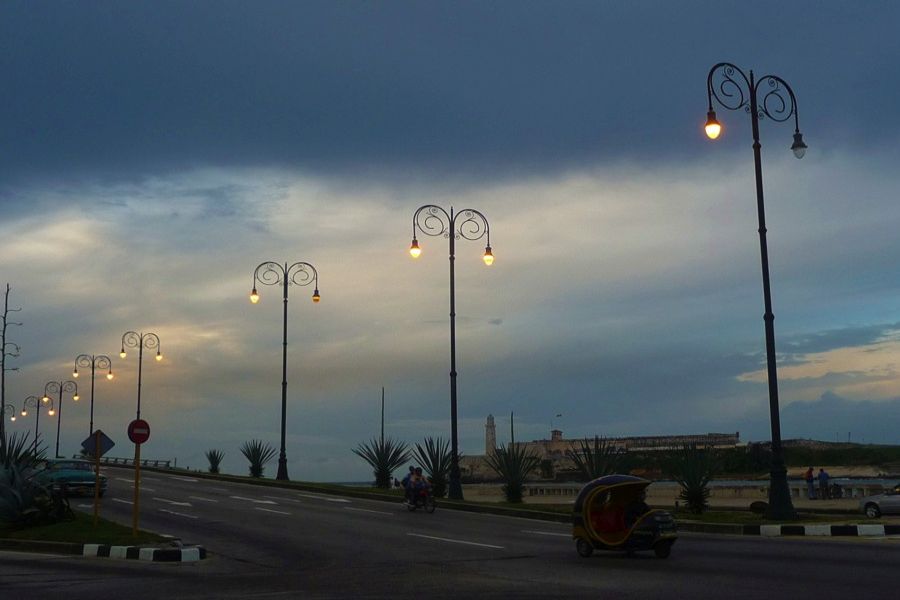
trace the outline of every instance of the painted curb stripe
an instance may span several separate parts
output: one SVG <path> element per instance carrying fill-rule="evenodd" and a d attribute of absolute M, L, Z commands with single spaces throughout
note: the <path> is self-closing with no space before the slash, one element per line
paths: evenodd
<path fill-rule="evenodd" d="M 81 555 L 87 557 L 113 558 L 160 562 L 193 562 L 205 559 L 207 554 L 205 547 L 199 546 L 184 548 L 143 548 L 128 546 L 112 546 L 96 544 L 84 544 Z"/>
<path fill-rule="evenodd" d="M 152 561 L 154 560 L 154 554 L 157 549 L 151 548 L 141 548 L 139 554 L 139 560 Z"/>

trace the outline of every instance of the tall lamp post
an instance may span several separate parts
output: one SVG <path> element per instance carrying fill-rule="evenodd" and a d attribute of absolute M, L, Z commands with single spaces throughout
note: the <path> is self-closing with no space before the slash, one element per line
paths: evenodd
<path fill-rule="evenodd" d="M 318 288 L 318 274 L 314 266 L 306 262 L 296 262 L 292 264 L 267 261 L 257 266 L 253 273 L 252 290 L 249 298 L 253 304 L 258 303 L 260 298 L 256 286 L 257 282 L 266 285 L 281 285 L 283 289 L 283 345 L 282 378 L 281 419 L 281 433 L 280 452 L 278 461 L 277 480 L 288 480 L 286 453 L 286 414 L 287 392 L 287 328 L 288 290 L 290 285 L 306 286 L 312 283 L 314 287 L 312 302 L 317 303 L 321 300 Z"/>
<path fill-rule="evenodd" d="M 803 157 L 807 148 L 799 129 L 797 102 L 793 91 L 786 81 L 776 75 L 766 75 L 756 80 L 751 69 L 749 76 L 734 64 L 724 62 L 714 65 L 708 75 L 708 112 L 705 130 L 709 139 L 716 139 L 722 131 L 722 125 L 717 120 L 713 101 L 728 110 L 743 110 L 750 115 L 752 128 L 755 175 L 765 312 L 764 316 L 772 448 L 769 495 L 768 518 L 782 520 L 798 518 L 791 499 L 781 441 L 773 310 L 771 298 L 769 273 L 759 132 L 759 118 L 767 118 L 776 122 L 784 122 L 792 119 L 795 127 L 791 149 L 798 159 Z"/>
<path fill-rule="evenodd" d="M 488 221 L 482 213 L 474 209 L 464 209 L 456 213 L 451 206 L 449 213 L 441 207 L 434 205 L 425 205 L 418 208 L 413 215 L 412 224 L 413 236 L 409 251 L 413 258 L 418 258 L 421 253 L 417 238 L 417 231 L 432 237 L 443 236 L 449 240 L 450 338 L 450 393 L 451 415 L 451 464 L 448 493 L 451 499 L 464 499 L 460 479 L 457 422 L 457 390 L 455 308 L 455 247 L 457 238 L 473 241 L 486 237 L 486 244 L 483 260 L 486 265 L 490 266 L 494 259 L 490 243 L 490 229 Z"/>
<path fill-rule="evenodd" d="M 140 419 L 141 411 L 142 366 L 143 349 L 156 349 L 156 354 L 155 358 L 157 362 L 161 361 L 163 357 L 160 349 L 160 340 L 157 334 L 153 333 L 141 333 L 129 331 L 123 334 L 120 355 L 121 359 L 125 359 L 127 355 L 125 348 L 137 348 L 139 353 L 138 361 L 137 402 L 136 419 Z"/>
<path fill-rule="evenodd" d="M 111 359 L 105 355 L 93 355 L 81 354 L 76 357 L 73 372 L 73 378 L 79 378 L 78 367 L 86 368 L 90 367 L 91 371 L 90 419 L 89 428 L 89 435 L 92 435 L 94 431 L 93 424 L 94 404 L 95 370 L 97 367 L 107 370 L 106 379 L 111 381 L 114 377 L 111 367 Z"/>
<path fill-rule="evenodd" d="M 26 398 L 23 402 L 23 406 L 21 413 L 21 417 L 27 417 L 28 412 L 28 408 L 35 408 L 35 414 L 34 452 L 34 456 L 37 457 L 38 450 L 39 430 L 39 416 L 42 403 L 48 406 L 48 415 L 52 417 L 55 413 L 53 400 L 48 397 L 40 398 L 36 396 L 32 395 Z"/>
<path fill-rule="evenodd" d="M 77 402 L 79 398 L 77 385 L 74 381 L 68 380 L 66 381 L 52 381 L 45 384 L 44 394 L 42 401 L 46 403 L 51 400 L 51 394 L 58 394 L 57 405 L 58 416 L 57 419 L 57 431 L 55 453 L 55 458 L 60 458 L 59 451 L 59 445 L 61 425 L 61 417 L 63 401 L 63 394 L 67 392 L 73 394 L 72 399 Z"/>

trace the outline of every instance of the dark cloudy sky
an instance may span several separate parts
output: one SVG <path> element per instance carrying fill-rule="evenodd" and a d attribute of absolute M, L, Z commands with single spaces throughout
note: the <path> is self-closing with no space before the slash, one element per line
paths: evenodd
<path fill-rule="evenodd" d="M 22 326 L 10 332 L 23 351 L 7 381 L 7 397 L 15 403 L 68 374 L 78 353 L 109 353 L 119 377 L 97 382 L 97 424 L 128 450 L 123 429 L 134 412 L 136 360 L 117 358 L 121 335 L 130 328 L 159 333 L 166 361 L 145 363 L 142 411 L 154 431 L 144 453 L 200 468 L 206 448 L 225 450 L 228 471 L 244 470 L 237 447 L 251 437 L 278 443 L 281 315 L 278 289 L 263 288 L 259 306 L 247 302 L 253 268 L 263 260 L 310 261 L 320 270 L 321 304 L 312 305 L 306 287 L 291 290 L 288 460 L 294 479 L 365 479 L 369 471 L 348 449 L 377 432 L 381 385 L 387 386 L 387 432 L 408 441 L 449 433 L 446 241 L 424 237 L 418 262 L 406 255 L 414 209 L 426 203 L 478 208 L 489 218 L 496 264 L 483 267 L 479 242 L 458 244 L 460 443 L 466 455 L 482 452 L 484 417 L 515 412 L 521 438 L 546 437 L 552 419 L 569 436 L 739 431 L 745 441 L 769 438 L 760 270 L 749 119 L 745 113 L 718 110 L 726 130 L 714 144 L 704 137 L 707 71 L 720 60 L 786 79 L 796 92 L 808 154 L 799 162 L 790 154 L 792 127 L 764 120 L 761 126 L 784 436 L 900 443 L 900 275 L 898 269 L 900 94 L 900 6 L 893 2 L 151 2 L 4 2 L 0 7 L 0 283 L 9 282 Z M 63 446 L 70 452 L 87 433 L 87 406 L 64 407 Z"/>

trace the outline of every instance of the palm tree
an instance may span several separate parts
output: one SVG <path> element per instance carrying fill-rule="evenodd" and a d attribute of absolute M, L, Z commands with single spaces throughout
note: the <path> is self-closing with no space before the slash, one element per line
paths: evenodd
<path fill-rule="evenodd" d="M 619 449 L 607 439 L 595 436 L 592 444 L 587 438 L 578 441 L 580 448 L 576 448 L 574 442 L 566 452 L 566 456 L 573 461 L 580 474 L 588 481 L 610 474 L 616 473 L 621 469 L 623 456 Z"/>
<path fill-rule="evenodd" d="M 263 474 L 265 465 L 274 457 L 276 450 L 268 443 L 255 439 L 243 444 L 240 449 L 241 452 L 250 463 L 249 471 L 251 477 L 260 478 Z"/>
<path fill-rule="evenodd" d="M 681 487 L 679 498 L 684 501 L 688 510 L 696 515 L 708 510 L 708 499 L 710 494 L 709 485 L 719 468 L 719 458 L 712 449 L 708 447 L 699 448 L 694 444 L 690 444 L 675 453 L 668 459 L 667 469 L 670 475 Z"/>
<path fill-rule="evenodd" d="M 205 452 L 205 455 L 209 463 L 209 473 L 218 474 L 220 465 L 224 457 L 224 452 L 216 449 L 210 449 Z"/>
<path fill-rule="evenodd" d="M 414 457 L 431 479 L 433 495 L 441 499 L 446 495 L 452 455 L 449 445 L 449 440 L 444 440 L 440 437 L 436 438 L 426 437 L 423 445 L 416 443 Z"/>
<path fill-rule="evenodd" d="M 391 438 L 373 438 L 370 442 L 361 444 L 351 451 L 365 460 L 373 469 L 376 488 L 390 489 L 392 472 L 404 464 L 410 457 L 409 446 L 405 442 L 396 441 Z"/>

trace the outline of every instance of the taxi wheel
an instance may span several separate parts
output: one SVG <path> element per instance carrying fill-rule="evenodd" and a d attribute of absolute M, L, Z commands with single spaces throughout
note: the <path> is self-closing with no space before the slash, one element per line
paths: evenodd
<path fill-rule="evenodd" d="M 671 550 L 671 543 L 657 543 L 653 549 L 655 554 L 657 558 L 665 559 L 670 556 Z"/>
<path fill-rule="evenodd" d="M 590 557 L 592 554 L 594 549 L 592 544 L 583 538 L 579 538 L 576 542 L 576 549 L 579 555 L 585 558 Z"/>

